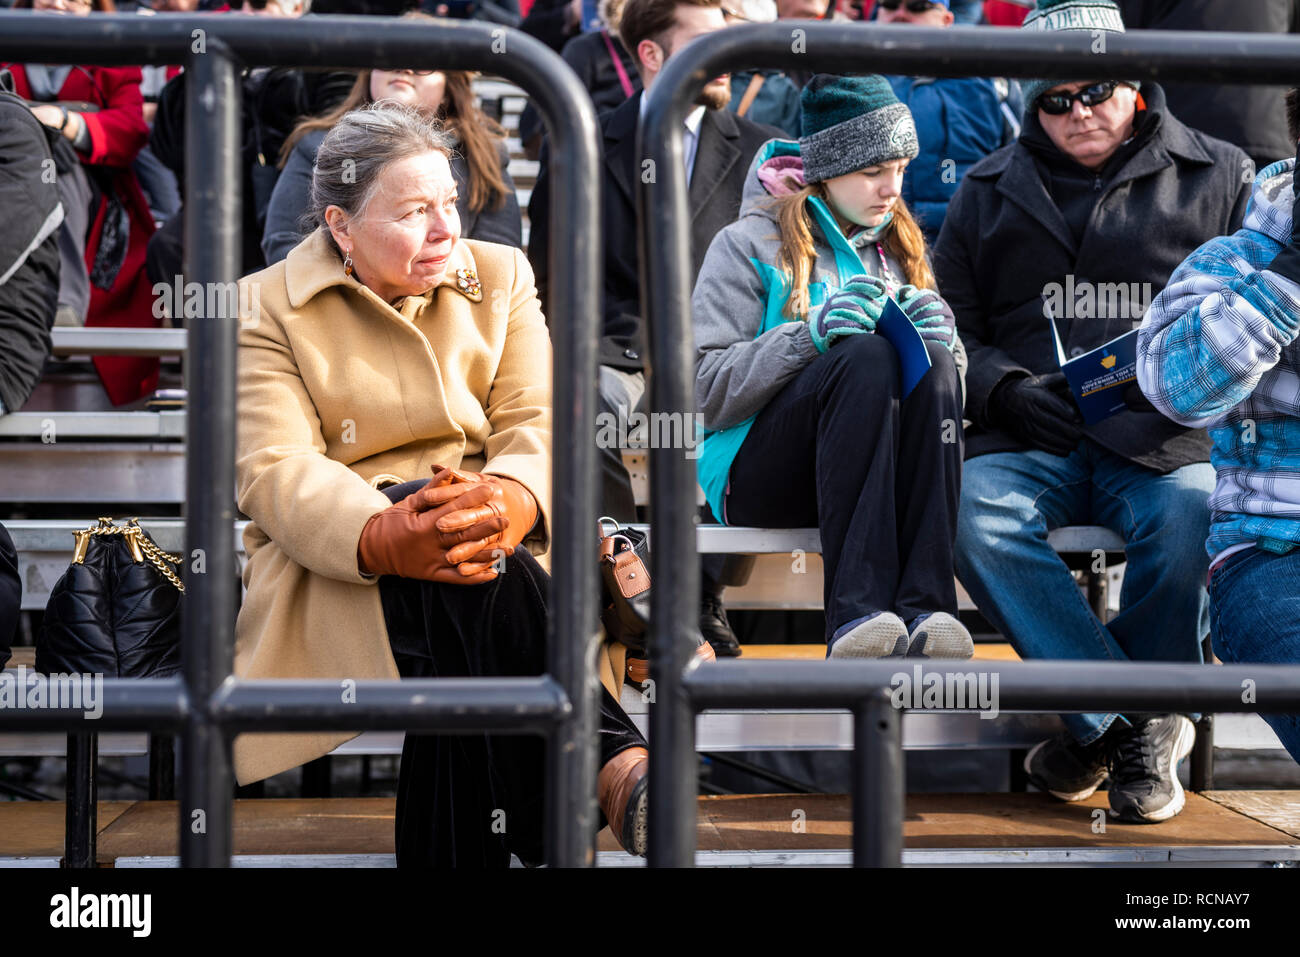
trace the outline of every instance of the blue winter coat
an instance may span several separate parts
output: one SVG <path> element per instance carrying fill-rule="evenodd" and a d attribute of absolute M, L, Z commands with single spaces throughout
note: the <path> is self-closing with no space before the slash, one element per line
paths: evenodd
<path fill-rule="evenodd" d="M 968 168 L 1019 136 L 1023 113 L 1023 100 L 1017 83 L 996 77 L 944 78 L 889 76 L 896 96 L 912 110 L 921 152 L 908 166 L 903 182 L 903 199 L 922 228 L 929 246 L 935 245 L 949 204 Z"/>

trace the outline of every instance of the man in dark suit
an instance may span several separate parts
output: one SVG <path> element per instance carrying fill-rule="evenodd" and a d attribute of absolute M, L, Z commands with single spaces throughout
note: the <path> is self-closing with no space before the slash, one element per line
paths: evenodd
<path fill-rule="evenodd" d="M 646 342 L 638 273 L 636 194 L 643 163 L 636 150 L 637 122 L 644 109 L 645 94 L 641 92 L 600 118 L 604 149 L 602 210 L 604 237 L 599 422 L 627 422 L 630 414 L 644 409 L 647 402 L 643 364 Z M 688 174 L 692 265 L 697 274 L 714 234 L 737 218 L 744 180 L 752 157 L 765 141 L 782 133 L 735 116 L 726 109 L 730 98 L 729 77 L 723 75 L 706 84 L 685 122 L 685 157 Z M 698 36 L 725 28 L 721 0 L 627 0 L 618 29 L 625 48 L 632 52 L 645 88 L 648 92 L 671 53 Z M 707 555 L 702 561 L 701 631 L 719 655 L 737 655 L 740 648 L 725 616 L 720 592 L 726 583 L 742 583 L 753 560 Z M 549 322 L 548 277 L 549 177 L 545 150 L 529 208 L 531 230 L 528 253 Z M 637 518 L 631 485 L 617 442 L 599 441 L 602 470 L 602 513 L 626 523 Z"/>

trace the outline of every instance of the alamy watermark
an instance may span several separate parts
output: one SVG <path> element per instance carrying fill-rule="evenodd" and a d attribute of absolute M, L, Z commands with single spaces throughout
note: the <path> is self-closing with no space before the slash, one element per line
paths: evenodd
<path fill-rule="evenodd" d="M 672 412 L 628 413 L 620 406 L 617 412 L 601 412 L 596 415 L 596 440 L 598 448 L 655 449 L 686 449 L 686 459 L 698 458 L 697 449 L 704 431 L 702 415 Z"/>
<path fill-rule="evenodd" d="M 95 720 L 102 716 L 103 688 L 103 674 L 43 674 L 29 671 L 24 664 L 11 671 L 0 672 L 0 710 L 75 709 L 84 711 L 84 719 Z"/>
<path fill-rule="evenodd" d="M 255 282 L 186 282 L 181 275 L 176 275 L 171 283 L 163 282 L 155 283 L 152 288 L 154 298 L 152 313 L 155 319 L 191 319 L 241 317 L 241 324 L 247 327 L 256 326 L 260 313 L 260 285 Z"/>
<path fill-rule="evenodd" d="M 1084 280 L 1078 282 L 1072 274 L 1065 277 L 1065 283 L 1052 282 L 1043 287 L 1044 313 L 1054 318 L 1077 319 L 1103 318 L 1108 319 L 1126 319 L 1136 322 L 1141 320 L 1153 300 L 1155 292 L 1151 283 L 1096 283 Z"/>
<path fill-rule="evenodd" d="M 994 719 L 999 713 L 999 674 L 995 672 L 955 672 L 925 671 L 920 664 L 915 664 L 911 674 L 899 671 L 890 677 L 891 703 L 894 709 L 979 710 L 981 719 Z"/>

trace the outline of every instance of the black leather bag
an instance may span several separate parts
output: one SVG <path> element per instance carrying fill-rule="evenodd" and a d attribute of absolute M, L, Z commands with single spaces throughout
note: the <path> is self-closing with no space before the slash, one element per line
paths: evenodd
<path fill-rule="evenodd" d="M 101 674 L 112 677 L 135 678 L 168 677 L 180 672 L 180 600 L 185 588 L 179 574 L 181 558 L 164 552 L 133 518 L 127 525 L 116 525 L 108 518 L 100 518 L 97 526 L 75 533 L 76 543 L 72 564 L 51 591 L 36 648 L 36 669 L 45 674 Z"/>

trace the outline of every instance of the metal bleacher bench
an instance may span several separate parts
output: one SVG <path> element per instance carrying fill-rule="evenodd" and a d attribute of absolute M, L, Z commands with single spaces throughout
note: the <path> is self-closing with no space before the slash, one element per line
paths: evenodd
<path fill-rule="evenodd" d="M 763 711 L 708 711 L 697 718 L 698 750 L 705 752 L 757 750 L 851 750 L 852 726 L 849 712 L 774 709 Z M 904 746 L 913 749 L 1011 749 L 1028 747 L 1061 726 L 1056 715 L 1009 713 L 989 721 L 972 712 L 908 712 L 904 722 Z M 73 532 L 87 523 L 67 520 L 19 520 L 5 523 L 18 550 L 20 573 L 24 582 L 23 609 L 43 609 L 50 588 L 68 564 Z M 701 525 L 697 531 L 698 550 L 703 553 L 749 553 L 779 556 L 778 561 L 798 550 L 815 557 L 820 547 L 817 529 L 762 529 Z M 1060 551 L 1091 555 L 1095 548 L 1113 552 L 1122 550 L 1122 540 L 1108 529 L 1072 528 L 1054 531 L 1048 539 Z M 63 755 L 64 735 L 19 735 L 0 733 L 0 754 Z M 403 735 L 395 732 L 368 732 L 342 745 L 334 754 L 399 754 Z M 183 546 L 183 522 L 178 519 L 142 520 L 142 524 L 165 550 L 180 552 Z M 648 699 L 632 685 L 626 685 L 623 697 L 624 708 L 643 731 L 648 732 Z M 100 754 L 144 754 L 145 735 L 120 735 L 101 742 Z M 820 573 L 801 576 L 816 596 L 807 603 L 820 608 Z M 237 555 L 243 558 L 241 521 L 234 528 Z M 782 651 L 771 649 L 766 656 L 807 652 L 798 646 Z M 763 656 L 763 646 L 751 646 L 751 657 Z M 1009 657 L 1000 645 L 996 658 L 1005 661 Z M 976 659 L 986 656 L 981 645 Z"/>

